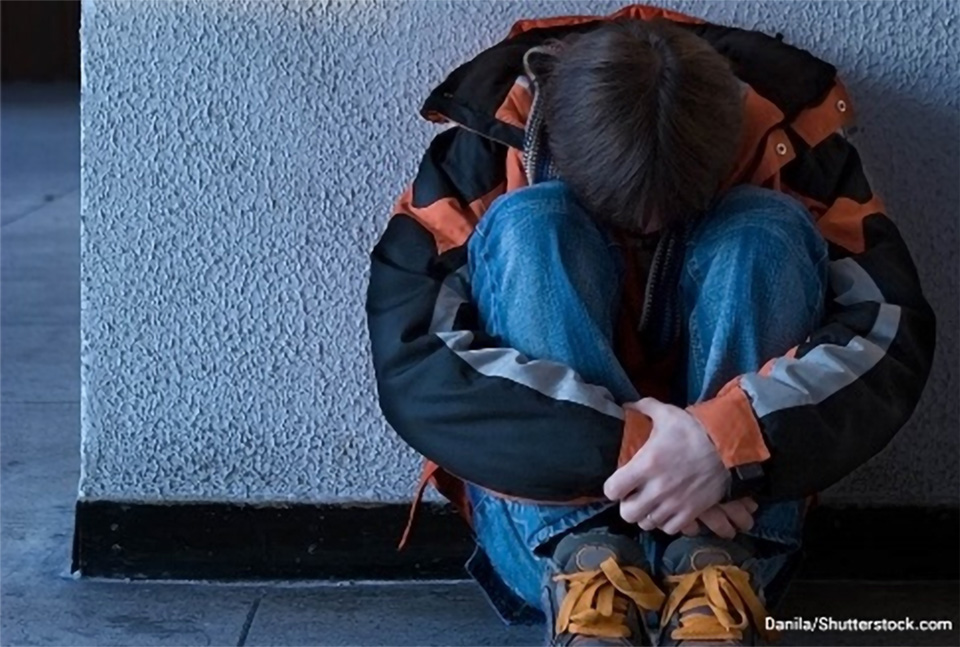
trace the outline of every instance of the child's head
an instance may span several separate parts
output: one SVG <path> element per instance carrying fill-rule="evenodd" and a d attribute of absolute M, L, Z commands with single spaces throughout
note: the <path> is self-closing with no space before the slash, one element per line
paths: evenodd
<path fill-rule="evenodd" d="M 727 61 L 706 42 L 681 28 L 663 22 L 649 23 L 632 20 L 607 23 L 587 33 L 565 40 L 550 65 L 543 88 L 544 115 L 549 145 L 557 170 L 597 219 L 626 230 L 643 231 L 667 226 L 703 213 L 732 168 L 739 145 L 742 116 L 741 87 Z"/>

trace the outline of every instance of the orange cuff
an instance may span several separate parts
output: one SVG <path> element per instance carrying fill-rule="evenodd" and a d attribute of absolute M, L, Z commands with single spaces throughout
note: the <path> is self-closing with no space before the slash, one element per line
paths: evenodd
<path fill-rule="evenodd" d="M 739 385 L 737 380 L 723 388 L 715 398 L 691 406 L 686 410 L 701 422 L 716 447 L 725 466 L 731 468 L 750 463 L 762 462 L 770 458 L 770 453 L 764 442 L 759 425 L 746 395 Z"/>
<path fill-rule="evenodd" d="M 624 407 L 625 417 L 622 442 L 617 467 L 621 467 L 632 459 L 639 449 L 645 444 L 649 437 L 652 429 L 652 420 L 644 414 L 634 409 Z"/>

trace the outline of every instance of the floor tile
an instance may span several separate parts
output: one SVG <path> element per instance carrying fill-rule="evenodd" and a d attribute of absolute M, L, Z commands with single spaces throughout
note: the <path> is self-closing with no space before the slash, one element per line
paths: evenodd
<path fill-rule="evenodd" d="M 0 375 L 0 398 L 4 404 L 14 402 L 78 402 L 80 395 L 80 364 L 79 360 L 80 334 L 78 326 L 70 324 L 5 324 L 0 327 L 0 357 L 2 357 L 3 369 Z"/>

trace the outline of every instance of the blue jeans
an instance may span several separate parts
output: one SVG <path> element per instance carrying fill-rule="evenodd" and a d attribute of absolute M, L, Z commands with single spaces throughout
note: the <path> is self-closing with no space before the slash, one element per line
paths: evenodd
<path fill-rule="evenodd" d="M 486 330 L 531 358 L 555 360 L 576 369 L 587 382 L 605 386 L 620 403 L 638 400 L 639 395 L 613 352 L 614 327 L 622 295 L 623 259 L 614 241 L 589 217 L 561 181 L 550 181 L 511 192 L 495 201 L 467 243 L 473 295 Z M 686 390 L 691 403 L 712 397 L 726 382 L 742 373 L 758 370 L 766 361 L 801 343 L 822 319 L 827 277 L 827 246 L 806 209 L 787 195 L 744 185 L 729 192 L 689 236 L 679 291 L 686 327 Z M 506 500 L 470 485 L 478 550 L 466 565 L 506 622 L 539 621 L 540 590 L 549 558 L 541 549 L 544 544 L 616 504 L 605 502 L 583 505 L 552 505 Z M 737 540 L 750 544 L 757 558 L 752 575 L 757 586 L 766 589 L 791 565 L 800 547 L 805 504 L 801 500 L 762 505 L 755 514 L 754 529 Z M 656 572 L 660 556 L 671 538 L 659 532 L 640 532 L 640 539 Z"/>

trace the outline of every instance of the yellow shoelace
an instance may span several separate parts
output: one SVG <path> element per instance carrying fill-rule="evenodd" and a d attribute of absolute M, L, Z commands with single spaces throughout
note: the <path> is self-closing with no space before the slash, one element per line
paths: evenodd
<path fill-rule="evenodd" d="M 675 613 L 680 612 L 680 626 L 670 633 L 673 640 L 742 640 L 744 630 L 752 623 L 754 628 L 764 640 L 770 641 L 778 637 L 777 632 L 766 630 L 764 622 L 768 614 L 749 583 L 749 574 L 739 567 L 730 565 L 712 565 L 702 569 L 681 575 L 665 577 L 665 581 L 671 590 L 662 614 L 661 627 L 666 627 Z M 709 613 L 683 615 L 698 607 L 709 609 Z"/>
<path fill-rule="evenodd" d="M 553 576 L 555 581 L 567 581 L 569 586 L 558 613 L 556 625 L 556 635 L 566 632 L 575 634 L 604 637 L 631 637 L 631 632 L 626 623 L 629 601 L 633 601 L 643 611 L 658 611 L 666 596 L 657 586 L 647 573 L 637 567 L 629 566 L 621 568 L 613 557 L 604 561 L 597 570 Z"/>

